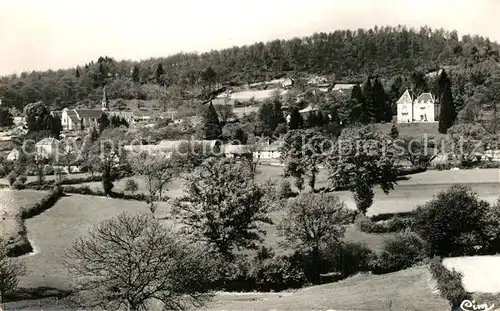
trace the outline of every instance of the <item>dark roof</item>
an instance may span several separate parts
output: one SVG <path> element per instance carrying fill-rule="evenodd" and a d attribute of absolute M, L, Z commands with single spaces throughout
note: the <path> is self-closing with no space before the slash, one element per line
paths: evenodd
<path fill-rule="evenodd" d="M 50 112 L 53 117 L 57 116 L 60 117 L 62 116 L 62 111 L 52 111 Z"/>
<path fill-rule="evenodd" d="M 81 119 L 84 118 L 100 118 L 103 112 L 102 110 L 98 109 L 75 109 L 76 112 Z"/>
<path fill-rule="evenodd" d="M 67 112 L 68 117 L 72 120 L 73 123 L 75 123 L 79 122 L 77 113 L 72 109 L 68 109 Z"/>
<path fill-rule="evenodd" d="M 423 93 L 415 100 L 418 101 L 434 101 L 434 98 L 432 94 L 430 93 Z"/>

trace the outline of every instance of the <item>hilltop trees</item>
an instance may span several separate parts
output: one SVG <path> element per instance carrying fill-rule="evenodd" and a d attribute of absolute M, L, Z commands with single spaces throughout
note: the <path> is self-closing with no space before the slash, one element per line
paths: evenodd
<path fill-rule="evenodd" d="M 123 213 L 115 217 L 101 222 L 86 235 L 78 238 L 66 252 L 65 265 L 73 276 L 77 277 L 79 281 L 78 290 L 71 300 L 78 307 L 84 308 L 112 310 L 122 309 L 135 310 L 158 309 L 152 304 L 161 301 L 164 310 L 183 310 L 190 307 L 200 308 L 210 297 L 206 285 L 210 273 L 209 260 L 201 250 L 190 244 L 186 243 L 172 230 L 165 228 L 151 215 L 140 214 L 132 215 Z"/>
<path fill-rule="evenodd" d="M 440 76 L 438 80 L 438 91 L 437 95 L 440 106 L 439 121 L 439 125 L 438 129 L 440 133 L 446 133 L 448 129 L 453 125 L 457 116 L 451 88 L 451 82 L 445 70 L 443 69 Z"/>

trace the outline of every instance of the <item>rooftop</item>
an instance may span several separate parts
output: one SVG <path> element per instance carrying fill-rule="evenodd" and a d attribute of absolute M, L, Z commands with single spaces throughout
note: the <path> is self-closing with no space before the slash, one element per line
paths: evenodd
<path fill-rule="evenodd" d="M 433 101 L 435 100 L 432 94 L 430 93 L 423 93 L 415 100 L 418 101 Z"/>

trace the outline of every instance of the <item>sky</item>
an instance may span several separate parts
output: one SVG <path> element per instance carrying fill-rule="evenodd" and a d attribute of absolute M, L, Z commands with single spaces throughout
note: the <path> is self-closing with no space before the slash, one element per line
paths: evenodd
<path fill-rule="evenodd" d="M 25 71 L 70 68 L 95 60 L 100 56 L 109 56 L 118 60 L 127 59 L 138 60 L 174 54 L 178 52 L 200 52 L 263 41 L 305 36 L 318 32 L 329 32 L 338 29 L 353 29 L 400 24 L 417 27 L 427 25 L 433 28 L 444 28 L 448 30 L 457 30 L 459 34 L 478 34 L 500 42 L 500 0 L 305 0 L 251 0 L 143 0 L 137 1 L 100 0 L 0 0 L 0 76 Z"/>

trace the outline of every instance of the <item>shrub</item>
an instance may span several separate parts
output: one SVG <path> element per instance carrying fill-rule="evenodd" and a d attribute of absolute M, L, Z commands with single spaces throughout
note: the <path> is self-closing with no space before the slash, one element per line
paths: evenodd
<path fill-rule="evenodd" d="M 43 174 L 46 175 L 54 175 L 55 171 L 54 167 L 50 165 L 45 165 L 43 168 Z"/>
<path fill-rule="evenodd" d="M 487 242 L 485 246 L 485 252 L 491 254 L 496 254 L 500 253 L 500 197 L 494 205 L 490 206 L 484 216 L 482 221 L 483 225 L 483 232 L 486 238 Z"/>
<path fill-rule="evenodd" d="M 33 217 L 52 207 L 64 194 L 61 187 L 54 187 L 54 189 L 38 203 L 30 208 L 22 208 L 22 218 L 25 219 Z"/>
<path fill-rule="evenodd" d="M 428 169 L 424 166 L 413 166 L 415 167 L 404 168 L 400 168 L 398 171 L 398 176 L 403 176 L 420 173 L 424 172 Z"/>
<path fill-rule="evenodd" d="M 125 181 L 125 188 L 124 190 L 129 192 L 133 194 L 138 190 L 138 186 L 137 182 L 133 179 L 130 178 Z"/>
<path fill-rule="evenodd" d="M 370 262 L 375 255 L 366 245 L 359 243 L 343 243 L 341 244 L 333 245 L 323 253 L 324 262 L 328 263 L 328 270 L 340 273 L 340 275 L 344 278 L 359 272 L 370 270 Z"/>
<path fill-rule="evenodd" d="M 490 206 L 488 202 L 479 199 L 477 194 L 467 187 L 455 185 L 448 190 L 441 192 L 433 199 L 422 206 L 418 207 L 415 213 L 412 229 L 428 242 L 430 249 L 432 255 L 447 256 L 460 256 L 477 254 L 481 247 L 487 244 L 487 239 L 484 234 L 483 229 L 484 216 L 486 215 Z M 484 254 L 485 249 L 481 250 Z"/>
<path fill-rule="evenodd" d="M 466 292 L 462 283 L 462 274 L 454 270 L 450 271 L 444 266 L 440 257 L 434 257 L 430 262 L 429 267 L 432 275 L 437 282 L 437 286 L 439 290 L 442 297 L 448 300 L 450 304 L 453 308 L 457 308 L 464 300 L 470 300 L 470 294 Z"/>
<path fill-rule="evenodd" d="M 410 227 L 412 223 L 412 218 L 404 218 L 398 215 L 394 216 L 386 221 L 375 222 L 370 218 L 360 214 L 356 217 L 355 222 L 356 227 L 362 232 L 371 233 L 384 233 L 399 232 L 404 230 Z"/>
<path fill-rule="evenodd" d="M 27 180 L 27 177 L 23 175 L 22 175 L 18 177 L 17 176 L 17 180 L 23 184 L 25 184 Z"/>
<path fill-rule="evenodd" d="M 355 219 L 355 224 L 356 228 L 362 232 L 371 233 L 380 233 L 377 224 L 368 217 L 362 214 L 358 214 Z"/>
<path fill-rule="evenodd" d="M 11 187 L 16 190 L 21 190 L 26 188 L 25 185 L 18 180 L 16 180 L 12 185 Z"/>
<path fill-rule="evenodd" d="M 279 194 L 280 198 L 285 199 L 293 196 L 293 194 L 290 181 L 286 180 L 283 180 L 280 185 L 279 192 Z"/>
<path fill-rule="evenodd" d="M 446 163 L 437 163 L 433 165 L 433 168 L 440 171 L 443 170 L 449 170 L 455 167 L 456 165 L 452 163 L 448 162 L 444 162 Z"/>
<path fill-rule="evenodd" d="M 292 288 L 299 288 L 305 285 L 307 282 L 306 276 L 300 267 L 293 262 L 290 257 L 282 256 L 274 256 L 254 263 L 249 272 L 249 277 L 255 284 L 256 289 L 260 291 L 279 291 Z"/>
<path fill-rule="evenodd" d="M 12 171 L 8 174 L 7 178 L 10 186 L 11 185 L 12 186 L 16 180 L 16 173 L 13 171 Z"/>
<path fill-rule="evenodd" d="M 405 231 L 396 234 L 392 237 L 385 239 L 381 253 L 374 259 L 371 264 L 373 272 L 379 274 L 393 272 L 411 267 L 424 261 L 427 257 L 428 250 L 425 241 L 418 236 L 417 234 L 410 231 Z"/>

